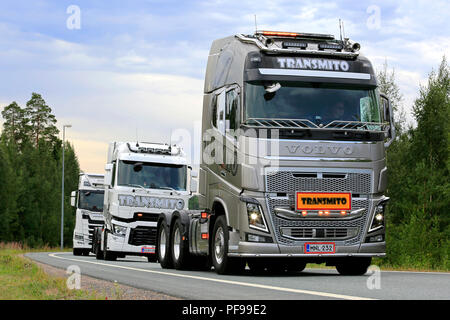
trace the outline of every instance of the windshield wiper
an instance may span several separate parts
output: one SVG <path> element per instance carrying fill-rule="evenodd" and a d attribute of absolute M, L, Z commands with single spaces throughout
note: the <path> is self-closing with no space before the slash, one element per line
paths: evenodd
<path fill-rule="evenodd" d="M 158 189 L 170 190 L 176 192 L 178 194 L 179 194 L 181 193 L 177 190 L 171 187 L 158 187 Z"/>
<path fill-rule="evenodd" d="M 137 184 L 124 184 L 124 186 L 137 187 L 141 188 L 141 189 L 145 190 L 147 189 L 142 186 Z"/>

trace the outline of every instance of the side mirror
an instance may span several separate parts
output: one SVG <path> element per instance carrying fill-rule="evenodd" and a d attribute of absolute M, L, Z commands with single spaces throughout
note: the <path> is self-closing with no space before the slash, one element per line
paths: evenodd
<path fill-rule="evenodd" d="M 72 191 L 71 194 L 71 205 L 72 207 L 76 207 L 76 203 L 77 191 Z"/>
<path fill-rule="evenodd" d="M 197 193 L 198 189 L 198 184 L 196 179 L 194 179 L 191 177 L 190 185 L 190 189 L 191 193 Z"/>
<path fill-rule="evenodd" d="M 105 165 L 105 169 L 104 184 L 107 186 L 111 186 L 112 178 L 112 176 L 113 164 L 109 163 Z"/>
<path fill-rule="evenodd" d="M 389 99 L 386 95 L 382 94 L 380 94 L 384 119 L 384 121 L 389 123 L 389 127 L 388 129 L 387 136 L 388 140 L 384 143 L 385 148 L 388 148 L 394 140 L 396 136 L 392 106 L 391 105 Z"/>

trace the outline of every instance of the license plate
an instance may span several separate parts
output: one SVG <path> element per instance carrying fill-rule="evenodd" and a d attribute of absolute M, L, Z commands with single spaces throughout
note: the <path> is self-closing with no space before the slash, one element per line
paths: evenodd
<path fill-rule="evenodd" d="M 141 249 L 141 253 L 155 253 L 155 248 L 154 246 L 152 247 L 142 247 Z"/>
<path fill-rule="evenodd" d="M 328 243 L 305 243 L 304 248 L 304 252 L 307 253 L 313 253 L 330 254 L 335 253 L 335 243 L 331 243 L 327 242 Z"/>
<path fill-rule="evenodd" d="M 351 210 L 351 193 L 329 193 L 307 192 L 296 192 L 296 210 L 300 211 L 305 210 Z"/>

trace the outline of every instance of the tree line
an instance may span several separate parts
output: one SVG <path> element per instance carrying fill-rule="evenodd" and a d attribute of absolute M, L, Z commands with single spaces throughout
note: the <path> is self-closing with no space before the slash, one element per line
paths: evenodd
<path fill-rule="evenodd" d="M 3 108 L 2 115 L 4 121 L 0 141 L 0 241 L 18 241 L 32 247 L 36 247 L 45 245 L 56 246 L 60 243 L 62 151 L 62 142 L 58 137 L 59 131 L 56 126 L 57 121 L 50 108 L 40 94 L 32 93 L 31 97 L 24 108 L 14 102 Z M 79 164 L 74 150 L 70 143 L 65 143 L 65 164 L 64 243 L 68 245 L 72 244 L 72 234 L 75 222 L 74 211 L 70 204 L 70 192 L 76 189 L 78 184 Z"/>
<path fill-rule="evenodd" d="M 402 108 L 403 97 L 395 80 L 395 70 L 388 71 L 386 63 L 378 73 L 380 91 L 388 94 L 396 115 L 395 124 L 398 136 L 387 151 L 388 183 L 387 195 L 391 198 L 386 212 L 387 233 L 386 237 L 387 247 L 387 258 L 380 261 L 380 263 L 394 266 L 405 266 L 421 269 L 450 269 L 450 211 L 450 163 L 449 159 L 450 145 L 450 71 L 445 56 L 438 68 L 429 74 L 427 84 L 421 87 L 411 110 L 417 125 L 413 126 L 406 122 L 404 109 Z"/>

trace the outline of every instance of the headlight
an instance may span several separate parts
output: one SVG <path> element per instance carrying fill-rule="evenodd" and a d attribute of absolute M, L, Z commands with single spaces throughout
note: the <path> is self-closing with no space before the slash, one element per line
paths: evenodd
<path fill-rule="evenodd" d="M 248 218 L 249 223 L 249 227 L 267 232 L 269 232 L 268 231 L 260 205 L 255 203 L 246 203 Z"/>
<path fill-rule="evenodd" d="M 371 232 L 381 228 L 384 226 L 384 222 L 385 218 L 384 215 L 386 202 L 378 204 L 375 208 L 375 211 L 371 226 L 369 230 L 369 232 Z"/>
<path fill-rule="evenodd" d="M 113 227 L 114 235 L 122 237 L 125 237 L 127 231 L 127 227 L 125 227 L 117 225 L 113 225 Z"/>

